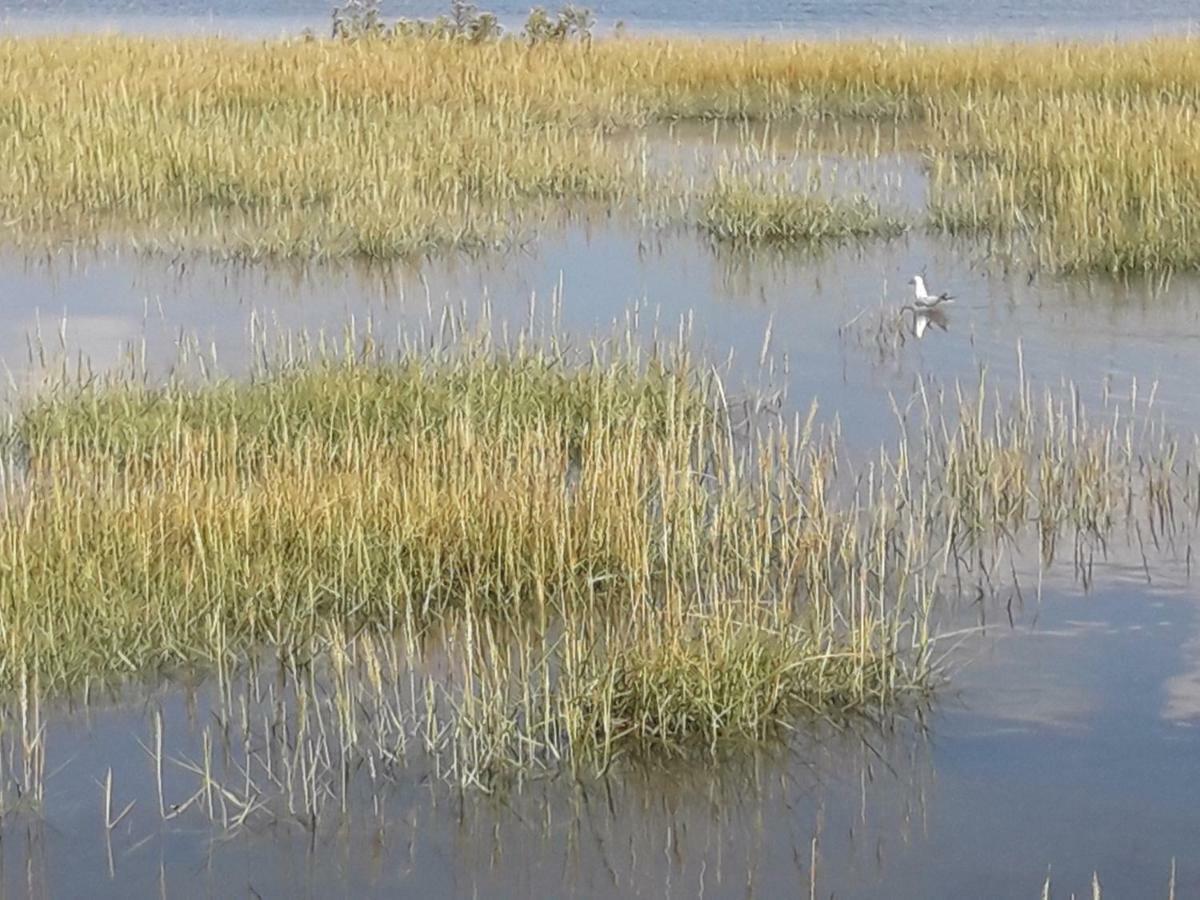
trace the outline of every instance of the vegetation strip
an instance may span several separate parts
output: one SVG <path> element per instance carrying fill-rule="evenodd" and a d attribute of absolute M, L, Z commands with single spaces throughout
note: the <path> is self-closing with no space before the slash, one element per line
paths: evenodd
<path fill-rule="evenodd" d="M 1085 582 L 1094 557 L 1122 527 L 1159 546 L 1182 548 L 1197 507 L 1195 462 L 1158 432 L 1139 432 L 1119 408 L 1091 423 L 1074 394 L 1036 401 L 1027 385 L 1012 402 L 990 397 L 984 388 L 924 399 L 896 446 L 865 466 L 851 467 L 835 435 L 814 430 L 812 415 L 787 422 L 731 403 L 718 375 L 697 365 L 680 344 L 643 352 L 632 335 L 585 348 L 525 335 L 507 345 L 463 337 L 388 350 L 367 339 L 336 350 L 300 340 L 308 354 L 266 365 L 249 383 L 208 380 L 151 388 L 139 377 L 64 382 L 25 405 L 11 426 L 0 530 L 0 684 L 27 699 L 198 663 L 224 671 L 267 652 L 313 695 L 313 716 L 357 709 L 375 732 L 364 746 L 352 729 L 340 756 L 391 754 L 416 740 L 456 778 L 473 782 L 562 763 L 605 767 L 624 752 L 681 753 L 770 738 L 805 718 L 885 717 L 925 695 L 937 674 L 934 638 L 938 597 L 997 582 L 999 561 L 1034 536 L 1045 563 L 1060 555 L 1064 536 Z"/>
<path fill-rule="evenodd" d="M 1190 224 L 1200 204 L 1200 179 L 1195 168 L 1200 41 L 1170 38 L 1117 43 L 915 45 L 903 42 L 830 42 L 612 37 L 585 39 L 587 21 L 561 26 L 549 17 L 531 33 L 508 36 L 416 26 L 372 31 L 343 28 L 341 38 L 261 42 L 208 38 L 53 37 L 0 40 L 0 213 L 15 241 L 118 239 L 148 248 L 190 249 L 238 256 L 393 257 L 407 253 L 500 246 L 520 235 L 522 226 L 565 201 L 633 209 L 700 227 L 719 238 L 791 242 L 891 235 L 904 225 L 866 196 L 841 197 L 749 173 L 686 185 L 645 165 L 643 155 L 609 139 L 614 130 L 684 119 L 861 119 L 885 126 L 913 123 L 909 147 L 925 157 L 930 172 L 929 227 L 1006 238 L 1044 265 L 1061 269 L 1123 271 L 1195 266 L 1199 258 Z"/>

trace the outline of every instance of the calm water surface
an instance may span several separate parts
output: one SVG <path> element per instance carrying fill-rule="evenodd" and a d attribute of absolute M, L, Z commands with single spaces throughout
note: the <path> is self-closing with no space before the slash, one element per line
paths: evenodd
<path fill-rule="evenodd" d="M 214 685 L 160 685 L 47 711 L 47 777 L 44 815 L 10 814 L 0 821 L 0 885 L 12 896 L 377 896 L 1038 897 L 1049 867 L 1059 896 L 1086 892 L 1097 869 L 1108 897 L 1164 897 L 1173 859 L 1178 865 L 1177 897 L 1200 896 L 1200 592 L 1172 553 L 1152 554 L 1147 567 L 1118 541 L 1085 592 L 1065 560 L 1044 574 L 1040 599 L 1029 567 L 1020 566 L 1025 591 L 961 602 L 943 624 L 973 630 L 945 644 L 954 679 L 928 717 L 865 734 L 830 734 L 803 728 L 786 748 L 709 763 L 622 770 L 603 780 L 550 779 L 504 795 L 456 794 L 419 766 L 388 791 L 382 815 L 363 807 L 315 835 L 286 823 L 225 833 L 196 813 L 161 823 L 148 743 L 156 711 L 163 715 L 166 753 L 165 802 L 181 802 L 195 787 L 185 763 L 200 758 L 200 732 L 212 722 Z M 1002 391 L 1015 385 L 1020 344 L 1027 376 L 1041 386 L 1073 381 L 1093 404 L 1105 393 L 1133 396 L 1183 435 L 1200 431 L 1200 280 L 1057 279 L 1006 266 L 986 248 L 923 236 L 821 252 L 741 252 L 682 233 L 659 233 L 614 219 L 536 229 L 524 250 L 500 257 L 442 259 L 386 269 L 247 266 L 111 252 L 0 257 L 0 355 L 18 388 L 35 387 L 60 358 L 88 357 L 96 369 L 125 365 L 132 356 L 160 375 L 178 358 L 180 335 L 192 336 L 228 373 L 244 372 L 252 361 L 251 330 L 341 332 L 349 318 L 383 336 L 427 322 L 448 307 L 511 331 L 554 314 L 561 329 L 582 339 L 609 334 L 635 317 L 642 332 L 672 333 L 690 318 L 694 345 L 716 361 L 732 356 L 734 381 L 783 387 L 796 410 L 818 401 L 822 418 L 864 454 L 895 435 L 894 409 L 911 401 L 918 378 L 945 386 L 975 382 L 981 370 Z M 906 301 L 908 277 L 925 268 L 932 287 L 957 293 L 949 329 L 901 345 L 876 343 L 867 324 Z M 924 193 L 919 165 L 903 157 L 860 165 L 844 159 L 841 177 L 906 205 Z M 112 769 L 115 811 L 135 804 L 110 835 L 104 829 L 102 781 Z M 759 365 L 766 334 L 771 372 Z"/>
<path fill-rule="evenodd" d="M 1049 586 L 1042 600 L 974 637 L 956 652 L 955 684 L 927 722 L 927 732 L 906 724 L 862 735 L 802 731 L 788 748 L 704 765 L 677 764 L 650 770 L 621 767 L 605 779 L 550 779 L 497 797 L 450 791 L 420 768 L 385 792 L 382 814 L 363 804 L 313 836 L 298 824 L 250 827 L 227 836 L 195 809 L 164 826 L 159 819 L 150 754 L 151 710 L 162 710 L 167 753 L 164 792 L 168 804 L 183 802 L 198 782 L 182 765 L 202 758 L 198 732 L 209 724 L 212 688 L 162 690 L 73 713 L 51 712 L 47 735 L 48 771 L 44 815 L 8 814 L 4 823 L 0 880 L 9 896 L 171 896 L 748 897 L 814 896 L 870 898 L 1038 897 L 1048 867 L 1060 893 L 1085 891 L 1098 868 L 1108 897 L 1164 897 L 1172 859 L 1178 861 L 1177 897 L 1195 897 L 1200 889 L 1197 759 L 1200 755 L 1200 705 L 1197 600 L 1194 589 L 1170 577 L 1149 588 L 1107 571 L 1087 597 L 1066 583 Z M 101 783 L 112 769 L 115 813 L 133 801 L 131 813 L 106 835 Z"/>
<path fill-rule="evenodd" d="M 1040 602 L 1027 585 L 1010 624 L 1003 597 L 964 607 L 957 625 L 987 625 L 953 651 L 954 680 L 922 731 L 907 725 L 885 734 L 800 740 L 788 752 L 716 765 L 617 775 L 605 783 L 549 782 L 507 798 L 456 797 L 418 770 L 395 790 L 385 826 L 365 815 L 313 841 L 303 829 L 283 826 L 225 837 L 202 817 L 159 823 L 148 754 L 151 709 L 163 708 L 169 752 L 176 759 L 198 758 L 197 731 L 206 721 L 206 694 L 163 688 L 110 705 L 49 715 L 45 820 L 9 819 L 3 830 L 4 882 L 15 895 L 32 886 L 51 895 L 152 893 L 269 896 L 420 893 L 432 896 L 807 896 L 815 876 L 818 897 L 1037 897 L 1048 865 L 1058 884 L 1082 891 L 1097 867 L 1111 896 L 1145 896 L 1164 887 L 1173 857 L 1179 864 L 1179 897 L 1200 892 L 1200 596 L 1178 563 L 1156 559 L 1150 585 L 1138 562 L 1118 547 L 1086 595 L 1065 563 L 1048 574 Z M 996 270 L 983 250 L 920 236 L 825 254 L 743 254 L 683 235 L 657 236 L 612 221 L 541 233 L 526 251 L 503 258 L 443 260 L 383 271 L 249 267 L 112 254 L 3 259 L 0 276 L 6 319 L 0 351 L 17 383 L 37 384 L 43 371 L 26 335 L 39 332 L 46 351 L 120 366 L 132 354 L 163 373 L 177 356 L 179 334 L 194 334 L 228 372 L 251 364 L 250 327 L 340 331 L 350 316 L 384 336 L 452 306 L 474 316 L 487 304 L 496 329 L 546 315 L 557 293 L 561 328 L 580 337 L 604 335 L 636 315 L 643 329 L 674 333 L 681 317 L 693 317 L 693 341 L 716 360 L 732 352 L 737 376 L 754 383 L 767 327 L 776 373 L 797 409 L 817 399 L 825 422 L 839 421 L 850 444 L 866 450 L 896 433 L 891 404 L 905 405 L 918 378 L 973 383 L 982 367 L 1002 390 L 1016 379 L 1018 341 L 1031 379 L 1049 386 L 1073 378 L 1088 396 L 1157 389 L 1157 413 L 1182 432 L 1200 429 L 1200 282 L 1185 277 L 1162 283 L 1035 279 Z M 855 316 L 902 304 L 909 274 L 922 268 L 961 297 L 948 330 L 882 355 L 843 326 Z M 118 807 L 138 803 L 105 842 L 99 782 L 112 766 Z M 186 772 L 176 772 L 167 793 L 186 798 Z"/>
<path fill-rule="evenodd" d="M 596 0 L 585 5 L 593 10 L 603 28 L 621 21 L 641 31 L 708 31 L 758 33 L 782 32 L 825 36 L 899 34 L 928 38 L 1008 35 L 1013 37 L 1078 35 L 1119 37 L 1150 33 L 1177 33 L 1190 30 L 1200 19 L 1195 4 L 1189 0 L 1003 0 L 991 4 L 944 0 L 751 0 L 745 3 L 728 0 Z M 102 28 L 174 32 L 196 30 L 268 34 L 327 28 L 332 4 L 323 0 L 269 0 L 247 4 L 236 0 L 0 0 L 0 23 L 17 30 L 87 30 Z M 385 16 L 433 16 L 444 12 L 449 5 L 431 0 L 384 0 Z M 508 27 L 518 27 L 532 5 L 524 0 L 498 0 L 476 4 L 497 14 Z"/>

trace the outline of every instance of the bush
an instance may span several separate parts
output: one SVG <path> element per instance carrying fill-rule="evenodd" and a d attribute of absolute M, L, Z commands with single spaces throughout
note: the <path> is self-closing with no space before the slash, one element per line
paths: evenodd
<path fill-rule="evenodd" d="M 349 40 L 394 37 L 411 37 L 459 40 L 479 44 L 498 39 L 504 31 L 494 13 L 480 11 L 475 5 L 464 0 L 451 0 L 449 14 L 430 20 L 401 18 L 389 27 L 383 19 L 379 0 L 347 0 L 346 4 L 333 10 L 332 34 L 334 38 Z M 532 9 L 522 30 L 522 36 L 531 45 L 560 42 L 572 39 L 590 41 L 595 20 L 590 10 L 569 4 L 552 16 L 539 6 Z"/>
<path fill-rule="evenodd" d="M 590 40 L 595 21 L 590 10 L 569 4 L 561 9 L 553 19 L 541 6 L 532 9 L 522 32 L 523 36 L 531 45 L 543 43 L 560 42 L 572 38 L 577 38 L 584 41 Z"/>

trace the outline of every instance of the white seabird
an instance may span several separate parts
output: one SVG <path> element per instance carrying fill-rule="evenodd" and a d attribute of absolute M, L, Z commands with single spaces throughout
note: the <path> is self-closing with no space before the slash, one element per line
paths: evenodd
<path fill-rule="evenodd" d="M 913 276 L 909 283 L 914 286 L 915 306 L 919 308 L 935 308 L 946 303 L 952 303 L 955 297 L 947 292 L 943 292 L 936 296 L 928 293 L 923 275 L 918 274 Z"/>
<path fill-rule="evenodd" d="M 921 338 L 931 323 L 944 331 L 947 331 L 948 319 L 942 307 L 954 302 L 954 296 L 945 291 L 935 296 L 928 292 L 923 275 L 919 274 L 913 276 L 909 283 L 914 287 L 914 302 L 901 308 L 901 312 L 911 311 L 914 317 L 913 330 L 916 337 Z"/>

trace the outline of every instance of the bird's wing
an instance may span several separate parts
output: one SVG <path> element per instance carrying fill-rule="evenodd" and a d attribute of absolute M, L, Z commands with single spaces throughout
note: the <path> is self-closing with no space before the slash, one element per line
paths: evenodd
<path fill-rule="evenodd" d="M 919 314 L 914 317 L 914 331 L 915 335 L 918 339 L 922 337 L 928 325 L 929 316 Z"/>
<path fill-rule="evenodd" d="M 947 331 L 949 318 L 945 311 L 939 308 L 933 308 L 925 318 L 942 330 Z"/>

